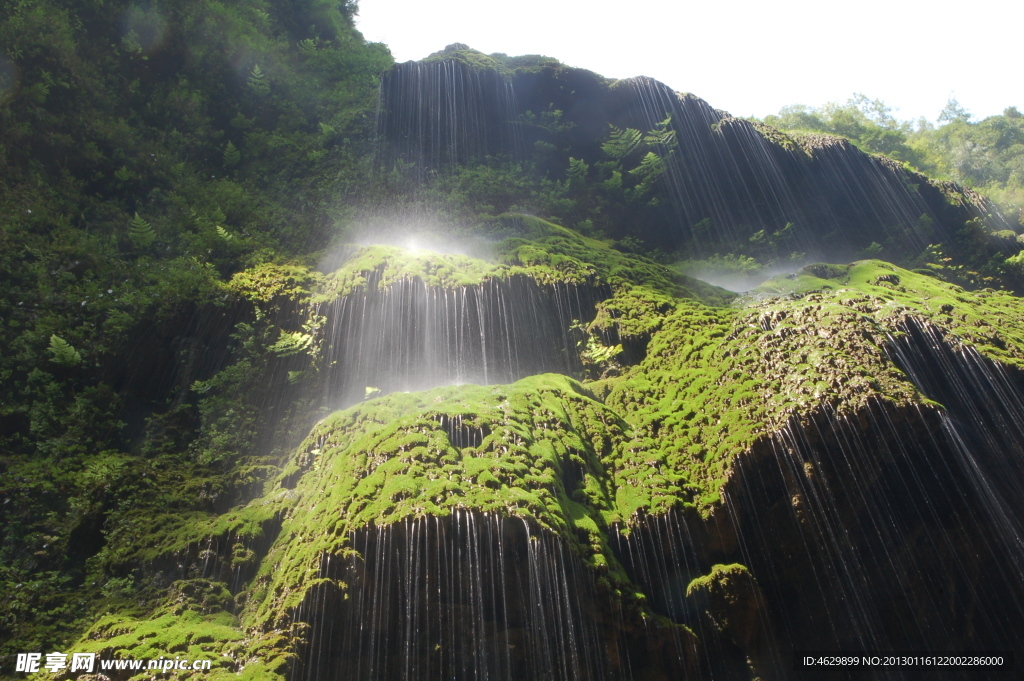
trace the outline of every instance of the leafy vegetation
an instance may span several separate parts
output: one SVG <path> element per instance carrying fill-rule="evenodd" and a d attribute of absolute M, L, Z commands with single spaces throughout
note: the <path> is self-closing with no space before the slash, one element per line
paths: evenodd
<path fill-rule="evenodd" d="M 0 584 L 15 597 L 0 606 L 0 654 L 53 647 L 105 606 L 138 601 L 137 577 L 113 567 L 119 556 L 140 549 L 163 514 L 211 510 L 251 491 L 267 473 L 253 443 L 267 435 L 258 423 L 268 362 L 263 348 L 283 342 L 265 335 L 270 326 L 227 283 L 242 268 L 286 262 L 307 251 L 344 212 L 343 197 L 361 175 L 379 74 L 392 63 L 386 47 L 365 43 L 352 26 L 353 5 L 311 1 L 287 4 L 191 1 L 156 6 L 125 2 L 61 4 L 44 0 L 15 0 L 0 12 L 0 264 L 6 286 L 0 301 L 0 489 Z"/>

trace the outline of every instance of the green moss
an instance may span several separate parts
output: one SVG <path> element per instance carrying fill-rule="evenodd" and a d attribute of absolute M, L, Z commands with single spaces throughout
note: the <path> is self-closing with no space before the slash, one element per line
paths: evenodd
<path fill-rule="evenodd" d="M 828 266 L 836 268 L 823 279 L 824 271 L 808 274 L 807 268 L 794 279 L 779 278 L 766 283 L 761 290 L 798 296 L 817 291 L 828 295 L 823 299 L 863 314 L 897 335 L 899 322 L 909 316 L 927 320 L 948 332 L 955 343 L 972 346 L 986 356 L 1009 366 L 1024 367 L 1024 332 L 1019 321 L 1024 318 L 1024 301 L 1008 292 L 988 289 L 969 293 L 959 286 L 944 282 L 925 272 L 909 271 L 879 260 L 865 260 L 846 266 Z"/>
<path fill-rule="evenodd" d="M 246 666 L 266 667 L 268 660 L 260 661 L 251 657 L 248 651 L 257 649 L 241 630 L 233 613 L 234 600 L 223 584 L 204 580 L 182 580 L 171 585 L 165 600 L 149 617 L 142 619 L 121 615 L 110 615 L 100 618 L 74 647 L 75 652 L 95 652 L 100 659 L 137 659 L 148 660 L 181 658 L 193 661 L 210 660 L 211 669 L 203 674 L 215 678 L 233 677 Z M 167 671 L 169 678 L 193 678 L 196 671 Z M 132 678 L 148 678 L 153 672 L 143 671 Z M 258 670 L 252 668 L 250 675 Z"/>
<path fill-rule="evenodd" d="M 353 532 L 423 516 L 447 517 L 459 508 L 520 518 L 559 537 L 615 593 L 643 612 L 643 594 L 630 581 L 607 546 L 614 527 L 626 528 L 640 516 L 690 508 L 709 518 L 721 506 L 737 460 L 793 423 L 811 421 L 827 405 L 830 412 L 854 415 L 878 400 L 900 407 L 935 408 L 891 361 L 885 347 L 909 319 L 927 321 L 945 330 L 953 343 L 970 344 L 989 357 L 1010 366 L 1024 366 L 1024 310 L 1019 299 L 993 291 L 969 293 L 953 285 L 877 261 L 809 266 L 796 275 L 774 279 L 732 307 L 715 307 L 681 296 L 683 290 L 664 269 L 543 221 L 519 218 L 523 235 L 501 243 L 499 263 L 430 254 L 412 256 L 388 247 L 368 247 L 333 277 L 341 291 L 360 286 L 361 273 L 377 271 L 385 282 L 413 276 L 436 286 L 459 286 L 517 272 L 538 278 L 585 277 L 610 284 L 612 296 L 600 304 L 593 329 L 617 328 L 622 336 L 649 338 L 646 357 L 620 377 L 582 385 L 564 376 L 543 375 L 500 386 L 462 385 L 371 399 L 326 418 L 313 429 L 266 495 L 228 514 L 169 515 L 153 532 L 149 561 L 191 549 L 206 536 L 225 540 L 225 559 L 233 565 L 260 564 L 234 615 L 215 585 L 183 601 L 177 621 L 170 601 L 145 620 L 126 616 L 104 618 L 89 634 L 93 646 L 139 655 L 181 651 L 249 660 L 242 674 L 280 674 L 295 649 L 289 618 L 311 591 L 324 583 L 320 568 L 324 556 L 350 557 Z M 739 641 L 750 637 L 755 587 L 743 566 L 727 564 L 691 582 L 687 594 L 708 601 L 710 617 Z M 262 560 L 234 538 L 260 538 L 280 521 L 280 536 Z M 619 268 L 614 280 L 604 268 Z"/>
<path fill-rule="evenodd" d="M 290 509 L 278 544 L 265 564 L 276 566 L 258 576 L 271 596 L 253 613 L 258 621 L 267 621 L 297 604 L 315 581 L 324 554 L 345 555 L 351 531 L 368 526 L 388 524 L 423 515 L 448 516 L 454 509 L 471 509 L 527 519 L 561 536 L 577 553 L 596 568 L 616 565 L 604 545 L 608 524 L 619 520 L 603 462 L 626 436 L 626 425 L 575 381 L 558 375 L 539 375 L 505 386 L 454 386 L 421 393 L 389 395 L 334 414 L 316 426 L 301 449 L 301 479 L 286 502 Z M 479 434 L 470 446 L 457 447 L 451 440 L 445 425 L 461 418 L 461 426 Z M 319 527 L 313 534 L 301 529 Z"/>
<path fill-rule="evenodd" d="M 209 540 L 231 537 L 237 540 L 252 542 L 264 538 L 268 525 L 276 519 L 277 510 L 271 505 L 260 501 L 238 508 L 223 514 L 199 513 L 158 515 L 149 533 L 150 539 L 145 549 L 137 555 L 143 560 L 154 560 Z"/>
<path fill-rule="evenodd" d="M 598 303 L 596 316 L 591 325 L 592 329 L 607 331 L 614 328 L 622 340 L 641 339 L 645 341 L 661 328 L 666 315 L 676 308 L 676 299 L 657 290 L 625 284 L 619 287 L 612 297 Z"/>
<path fill-rule="evenodd" d="M 747 121 L 765 140 L 786 150 L 802 156 L 806 153 L 803 148 L 788 134 L 779 130 L 760 121 L 754 119 Z"/>
<path fill-rule="evenodd" d="M 688 597 L 695 595 L 698 591 L 708 591 L 721 585 L 727 585 L 730 580 L 736 578 L 751 579 L 748 568 L 740 564 L 731 564 L 727 565 L 715 564 L 709 574 L 701 576 L 692 580 L 687 587 L 686 592 Z"/>
<path fill-rule="evenodd" d="M 740 564 L 715 564 L 709 573 L 691 581 L 686 590 L 686 596 L 693 601 L 718 632 L 725 634 L 741 647 L 748 648 L 759 638 L 758 633 L 763 624 L 763 614 L 759 613 L 763 598 L 748 568 Z"/>
<path fill-rule="evenodd" d="M 780 431 L 792 418 L 807 419 L 827 403 L 837 410 L 858 411 L 871 399 L 885 399 L 900 405 L 924 401 L 903 373 L 891 363 L 883 348 L 887 332 L 864 324 L 863 311 L 850 309 L 839 294 L 818 293 L 801 298 L 777 297 L 755 303 L 746 308 L 725 310 L 705 307 L 690 301 L 680 301 L 649 345 L 647 358 L 610 391 L 605 401 L 631 424 L 633 436 L 614 467 L 621 503 L 631 509 L 661 512 L 681 503 L 695 505 L 706 514 L 720 503 L 720 488 L 728 481 L 734 462 L 759 440 Z M 797 280 L 782 280 L 794 290 L 821 290 L 824 281 L 806 273 Z M 666 472 L 679 477 L 669 480 Z"/>
<path fill-rule="evenodd" d="M 421 61 L 427 63 L 442 61 L 452 61 L 465 65 L 475 71 L 492 71 L 504 78 L 511 78 L 512 72 L 498 56 L 487 55 L 464 44 L 455 43 L 445 47 L 445 49 L 431 54 Z"/>
<path fill-rule="evenodd" d="M 394 246 L 377 245 L 360 248 L 339 269 L 325 277 L 313 302 L 322 304 L 372 285 L 382 291 L 401 281 L 416 280 L 436 289 L 479 285 L 487 281 L 524 277 L 543 285 L 564 284 L 610 288 L 613 296 L 598 304 L 597 317 L 590 329 L 608 332 L 614 328 L 623 339 L 647 341 L 661 325 L 664 316 L 679 298 L 691 298 L 722 306 L 735 298 L 735 294 L 682 275 L 667 267 L 637 256 L 619 252 L 603 242 L 583 236 L 574 231 L 532 216 L 508 214 L 495 219 L 494 230 L 517 233 L 495 245 L 495 262 L 459 255 L 412 251 Z"/>
<path fill-rule="evenodd" d="M 417 279 L 432 287 L 447 288 L 477 285 L 491 279 L 504 279 L 524 272 L 499 264 L 495 264 L 466 256 L 428 252 L 415 252 L 396 246 L 374 245 L 359 249 L 341 268 L 328 275 L 316 300 L 323 301 L 350 294 L 354 291 L 368 286 L 371 274 L 376 275 L 376 287 L 383 290 L 402 280 Z"/>
<path fill-rule="evenodd" d="M 344 553 L 344 539 L 352 529 L 428 514 L 445 516 L 455 507 L 526 517 L 560 535 L 593 564 L 608 560 L 601 550 L 604 528 L 630 519 L 636 512 L 657 513 L 689 505 L 709 514 L 719 503 L 735 462 L 760 440 L 780 431 L 792 419 L 808 419 L 826 404 L 839 411 L 856 412 L 876 398 L 903 405 L 927 402 L 887 356 L 883 346 L 896 327 L 889 287 L 904 276 L 885 264 L 863 263 L 849 267 L 812 268 L 815 273 L 837 276 L 857 289 L 842 289 L 839 279 L 822 279 L 806 272 L 787 282 L 793 290 L 820 292 L 772 297 L 744 308 L 713 308 L 682 298 L 656 309 L 662 328 L 643 327 L 653 335 L 645 361 L 612 384 L 596 384 L 607 404 L 599 405 L 580 385 L 561 377 L 542 376 L 499 387 L 461 386 L 371 401 L 325 420 L 310 437 L 298 499 L 288 523 L 330 530 L 286 551 L 276 593 L 313 575 L 323 553 Z M 474 447 L 454 448 L 441 424 L 456 415 L 485 434 Z M 561 473 L 576 460 L 584 464 L 583 485 L 577 490 L 566 489 Z M 864 292 L 884 294 L 873 308 L 856 307 Z M 932 279 L 907 273 L 918 286 L 950 288 Z M 308 513 L 302 510 L 306 493 L 317 500 Z M 877 325 L 865 326 L 865 312 L 875 312 Z"/>
<path fill-rule="evenodd" d="M 581 235 L 574 231 L 535 217 L 516 214 L 507 214 L 496 218 L 495 223 L 520 235 L 503 241 L 498 248 L 499 258 L 505 262 L 530 266 L 548 266 L 557 271 L 592 272 L 617 290 L 627 286 L 642 287 L 666 296 L 691 298 L 715 305 L 727 304 L 736 294 L 677 273 L 672 268 L 653 262 L 644 257 L 620 252 L 604 242 Z"/>
<path fill-rule="evenodd" d="M 288 298 L 299 301 L 303 301 L 309 298 L 311 288 L 320 282 L 320 274 L 302 265 L 292 264 L 281 265 L 270 263 L 264 263 L 235 274 L 225 286 L 228 290 L 241 295 L 256 304 L 266 304 L 277 298 Z"/>
<path fill-rule="evenodd" d="M 785 277 L 768 282 L 760 291 L 776 294 L 733 310 L 707 308 L 691 301 L 679 301 L 649 346 L 647 359 L 611 388 L 604 401 L 631 424 L 633 437 L 613 464 L 620 513 L 634 510 L 663 511 L 679 503 L 694 503 L 707 514 L 720 502 L 719 488 L 729 479 L 734 462 L 759 440 L 781 430 L 790 419 L 807 420 L 826 403 L 839 412 L 852 413 L 867 407 L 869 400 L 883 399 L 897 405 L 928 404 L 902 371 L 891 362 L 884 347 L 910 317 L 926 320 L 950 332 L 953 343 L 968 344 L 1004 365 L 1019 366 L 1024 358 L 1024 306 L 1018 298 L 993 290 L 970 295 L 960 288 L 877 261 L 866 261 L 847 266 L 809 266 L 795 278 Z M 679 477 L 670 480 L 666 470 Z"/>
<path fill-rule="evenodd" d="M 615 385 L 621 380 L 621 377 L 612 377 L 610 378 L 586 382 L 582 385 L 592 394 L 594 398 L 603 403 L 607 396 Z"/>

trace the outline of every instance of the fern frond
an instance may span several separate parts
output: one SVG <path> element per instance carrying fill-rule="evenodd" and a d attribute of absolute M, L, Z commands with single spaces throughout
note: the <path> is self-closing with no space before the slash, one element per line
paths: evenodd
<path fill-rule="evenodd" d="M 50 85 L 40 82 L 27 87 L 22 90 L 22 96 L 37 105 L 42 106 L 45 102 L 50 92 Z"/>
<path fill-rule="evenodd" d="M 129 228 L 129 235 L 134 244 L 138 246 L 143 247 L 150 245 L 155 238 L 155 233 L 150 223 L 143 218 L 136 212 L 134 218 L 130 221 Z"/>
<path fill-rule="evenodd" d="M 643 135 L 639 130 L 630 128 L 623 130 L 611 125 L 611 131 L 609 140 L 602 145 L 602 150 L 613 159 L 620 160 L 636 149 L 642 143 Z"/>
<path fill-rule="evenodd" d="M 673 149 L 677 146 L 676 130 L 671 129 L 671 114 L 665 119 L 659 122 L 652 130 L 648 131 L 644 137 L 644 143 L 651 146 L 658 145 Z"/>
<path fill-rule="evenodd" d="M 569 167 L 567 173 L 568 180 L 571 186 L 576 186 L 585 182 L 589 171 L 589 165 L 583 160 L 570 157 L 569 162 Z"/>
<path fill-rule="evenodd" d="M 265 95 L 269 93 L 269 85 L 266 81 L 264 72 L 260 68 L 258 64 L 255 64 L 247 81 L 247 85 L 254 94 L 261 96 Z"/>
<path fill-rule="evenodd" d="M 268 348 L 272 352 L 277 355 L 283 357 L 294 355 L 305 351 L 311 346 L 313 339 L 311 335 L 299 332 L 294 332 L 282 331 L 278 340 Z"/>
<path fill-rule="evenodd" d="M 231 141 L 228 141 L 223 154 L 223 162 L 225 167 L 231 167 L 237 164 L 240 160 L 240 152 Z"/>
<path fill-rule="evenodd" d="M 630 174 L 644 183 L 659 176 L 664 172 L 664 164 L 663 159 L 653 152 L 648 152 L 643 158 L 638 166 L 630 171 Z"/>
<path fill-rule="evenodd" d="M 52 355 L 50 361 L 67 367 L 76 366 L 81 363 L 82 359 L 81 354 L 65 340 L 54 334 L 50 339 L 49 350 Z"/>
<path fill-rule="evenodd" d="M 667 130 L 663 131 L 655 130 L 647 133 L 644 137 L 644 143 L 653 146 L 658 145 L 674 149 L 677 145 L 676 134 L 676 130 Z"/>

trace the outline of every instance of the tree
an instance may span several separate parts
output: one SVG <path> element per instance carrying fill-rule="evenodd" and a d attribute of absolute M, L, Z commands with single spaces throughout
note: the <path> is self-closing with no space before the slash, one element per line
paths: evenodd
<path fill-rule="evenodd" d="M 955 97 L 950 97 L 945 106 L 940 114 L 938 119 L 940 123 L 949 123 L 954 122 L 967 123 L 971 117 L 970 113 L 961 105 Z"/>

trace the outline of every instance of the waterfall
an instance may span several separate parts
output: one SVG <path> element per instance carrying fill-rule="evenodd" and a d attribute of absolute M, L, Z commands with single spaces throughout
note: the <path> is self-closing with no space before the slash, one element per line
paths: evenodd
<path fill-rule="evenodd" d="M 522 156 L 523 144 L 517 121 L 519 114 L 514 85 L 509 77 L 493 68 L 482 68 L 443 56 L 439 59 L 401 64 L 389 71 L 381 80 L 376 131 L 382 143 L 378 153 L 378 167 L 388 170 L 397 162 L 414 165 L 416 176 L 422 180 L 430 170 L 454 170 L 458 165 L 482 161 L 489 155 L 506 154 L 516 158 Z"/>
<path fill-rule="evenodd" d="M 697 258 L 737 250 L 758 234 L 777 237 L 777 258 L 806 253 L 808 257 L 849 260 L 874 242 L 906 255 L 953 236 L 967 219 L 979 218 L 995 230 L 1011 227 L 996 209 L 968 190 L 931 181 L 886 158 L 865 154 L 842 138 L 819 135 L 789 135 L 716 109 L 692 94 L 682 94 L 648 77 L 609 81 L 587 71 L 565 67 L 510 69 L 498 60 L 455 44 L 426 60 L 397 65 L 382 78 L 377 117 L 378 167 L 387 172 L 400 168 L 409 173 L 396 193 L 417 189 L 434 177 L 469 165 L 511 160 L 549 179 L 564 180 L 571 158 L 594 167 L 610 162 L 601 145 L 613 127 L 647 133 L 666 121 L 677 145 L 652 145 L 662 168 L 656 200 L 630 207 L 642 224 L 629 224 L 630 234 L 672 249 L 685 244 Z M 633 159 L 620 169 L 625 177 L 638 170 Z"/>
<path fill-rule="evenodd" d="M 558 537 L 526 520 L 458 509 L 447 517 L 419 517 L 386 527 L 367 527 L 349 538 L 354 553 L 346 560 L 324 558 L 320 570 L 321 586 L 309 592 L 296 617 L 310 626 L 303 665 L 294 670 L 291 681 L 407 681 L 436 679 L 507 680 L 564 680 L 632 679 L 655 670 L 681 677 L 692 670 L 693 643 L 684 630 L 645 631 L 645 624 L 631 620 Z"/>
<path fill-rule="evenodd" d="M 528 277 L 516 274 L 505 279 L 488 279 L 479 284 L 453 287 L 431 286 L 418 278 L 403 278 L 387 286 L 379 287 L 380 270 L 369 275 L 366 285 L 330 304 L 326 311 L 323 389 L 323 404 L 348 405 L 364 398 L 370 388 L 384 393 L 422 390 L 441 385 L 468 383 L 487 384 L 511 382 L 528 375 L 550 372 L 574 375 L 579 373 L 579 355 L 569 331 L 574 320 L 588 321 L 594 317 L 594 305 L 609 294 L 604 288 L 557 282 L 543 285 Z"/>

